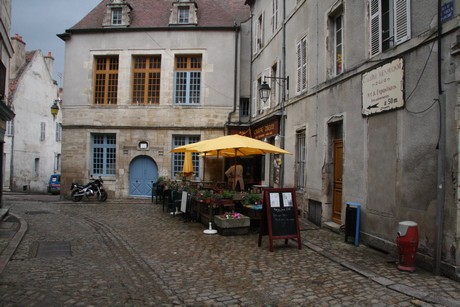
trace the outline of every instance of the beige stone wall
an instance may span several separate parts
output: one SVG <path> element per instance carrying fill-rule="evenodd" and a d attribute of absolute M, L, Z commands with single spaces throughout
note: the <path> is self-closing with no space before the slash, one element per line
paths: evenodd
<path fill-rule="evenodd" d="M 62 150 L 62 192 L 63 198 L 68 198 L 70 194 L 70 186 L 72 182 L 86 183 L 89 179 L 91 174 L 91 133 L 116 133 L 117 139 L 116 176 L 103 177 L 105 187 L 111 198 L 119 198 L 128 197 L 130 192 L 130 180 L 129 173 L 131 161 L 139 156 L 146 155 L 153 159 L 158 168 L 158 176 L 175 177 L 171 170 L 172 160 L 171 147 L 173 135 L 200 135 L 202 140 L 221 136 L 225 133 L 223 127 L 203 130 L 190 127 L 186 129 L 177 129 L 173 127 L 154 128 L 128 127 L 114 129 L 102 128 L 88 128 L 64 127 L 63 137 L 73 142 L 64 142 Z M 223 164 L 222 159 L 206 158 L 205 180 L 221 180 Z M 138 149 L 138 143 L 145 140 L 149 145 L 148 150 Z"/>

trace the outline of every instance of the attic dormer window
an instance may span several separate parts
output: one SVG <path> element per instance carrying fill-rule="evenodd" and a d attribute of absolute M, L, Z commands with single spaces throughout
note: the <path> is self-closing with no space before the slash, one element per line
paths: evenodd
<path fill-rule="evenodd" d="M 122 25 L 122 8 L 113 8 L 112 11 L 112 25 Z"/>
<path fill-rule="evenodd" d="M 103 27 L 126 27 L 130 26 L 131 21 L 130 19 L 130 15 L 132 8 L 126 0 L 109 0 L 105 14 L 103 22 Z"/>
<path fill-rule="evenodd" d="M 182 6 L 178 7 L 178 23 L 181 24 L 185 24 L 189 23 L 189 7 L 187 6 Z"/>
<path fill-rule="evenodd" d="M 175 0 L 172 5 L 170 18 L 169 23 L 171 25 L 194 25 L 198 24 L 197 15 L 197 11 L 198 7 L 195 0 Z"/>

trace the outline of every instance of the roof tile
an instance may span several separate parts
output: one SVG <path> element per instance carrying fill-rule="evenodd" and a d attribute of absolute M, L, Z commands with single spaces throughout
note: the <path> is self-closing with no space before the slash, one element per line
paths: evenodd
<path fill-rule="evenodd" d="M 198 23 L 197 27 L 221 27 L 232 26 L 236 23 L 238 24 L 246 20 L 250 17 L 250 10 L 249 6 L 245 5 L 244 0 L 196 0 L 197 6 Z M 173 0 L 130 0 L 128 2 L 132 7 L 130 28 L 142 28 L 169 27 L 169 21 Z M 106 8 L 106 3 L 110 0 L 103 0 L 79 22 L 73 26 L 70 30 L 92 29 L 102 29 L 102 23 Z"/>

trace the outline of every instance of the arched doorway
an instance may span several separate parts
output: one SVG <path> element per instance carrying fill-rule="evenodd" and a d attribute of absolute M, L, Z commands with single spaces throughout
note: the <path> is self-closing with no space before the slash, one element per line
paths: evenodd
<path fill-rule="evenodd" d="M 130 190 L 130 195 L 132 196 L 151 197 L 152 193 L 152 188 L 153 184 L 157 181 L 158 175 L 158 169 L 156 164 L 154 160 L 148 156 L 142 155 L 144 156 L 139 156 L 133 159 L 130 165 L 130 174 L 129 178 Z"/>

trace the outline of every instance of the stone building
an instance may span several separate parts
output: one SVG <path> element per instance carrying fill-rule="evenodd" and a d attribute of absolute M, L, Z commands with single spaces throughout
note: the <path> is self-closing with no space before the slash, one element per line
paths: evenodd
<path fill-rule="evenodd" d="M 14 55 L 10 61 L 9 88 L 10 92 L 8 100 L 14 109 L 16 115 L 13 121 L 8 121 L 4 147 L 4 177 L 3 186 L 13 191 L 46 192 L 50 175 L 60 172 L 61 140 L 61 121 L 62 111 L 52 116 L 51 107 L 56 103 L 59 109 L 60 102 L 57 82 L 52 77 L 54 59 L 50 53 L 44 56 L 40 50 L 26 51 L 26 44 L 18 34 L 11 39 L 14 51 Z"/>
<path fill-rule="evenodd" d="M 14 113 L 8 100 L 8 82 L 9 62 L 14 52 L 9 36 L 11 28 L 11 0 L 2 0 L 0 3 L 0 37 L 1 41 L 0 48 L 1 53 L 0 54 L 0 159 L 1 165 L 5 166 L 3 162 L 4 151 L 3 147 L 6 128 L 6 123 L 14 118 Z M 0 174 L 0 180 L 3 182 L 4 167 L 2 167 Z M 1 206 L 1 196 L 2 190 L 0 190 L 0 208 Z"/>
<path fill-rule="evenodd" d="M 281 169 L 281 176 L 284 186 L 294 186 L 297 190 L 297 199 L 303 215 L 319 225 L 337 229 L 346 222 L 346 203 L 351 202 L 360 204 L 362 242 L 393 253 L 400 221 L 410 220 L 418 224 L 420 242 L 417 257 L 419 264 L 460 280 L 460 260 L 459 145 L 459 123 L 458 118 L 460 66 L 458 60 L 460 37 L 458 20 L 460 8 L 457 1 L 430 1 L 371 0 L 367 1 L 327 0 L 245 0 L 252 12 L 252 44 L 251 55 L 252 109 L 251 126 L 270 122 L 276 125 L 275 132 L 267 136 L 293 154 L 285 156 Z M 271 97 L 265 101 L 258 98 L 258 90 L 265 80 L 271 88 Z"/>
<path fill-rule="evenodd" d="M 244 31 L 244 23 L 249 17 L 249 7 L 239 0 L 218 1 L 214 0 L 138 0 L 134 1 L 116 0 L 104 0 L 74 26 L 58 36 L 65 41 L 65 63 L 63 109 L 62 176 L 62 187 L 69 186 L 72 181 L 85 182 L 92 176 L 102 176 L 110 197 L 150 196 L 152 185 L 162 175 L 173 179 L 182 169 L 184 154 L 170 154 L 173 147 L 201 140 L 224 135 L 227 122 L 240 122 L 239 109 L 241 92 L 250 91 L 240 84 L 240 75 L 248 76 L 249 64 L 242 65 L 248 58 L 240 54 L 241 45 L 245 43 L 243 32 L 249 33 L 249 24 Z M 194 177 L 213 181 L 223 168 L 221 161 L 208 161 L 203 175 L 203 161 L 194 155 Z"/>

